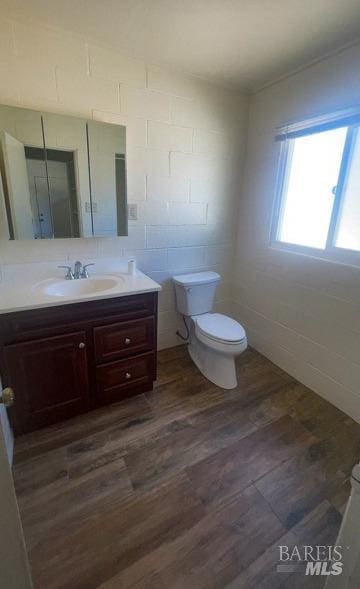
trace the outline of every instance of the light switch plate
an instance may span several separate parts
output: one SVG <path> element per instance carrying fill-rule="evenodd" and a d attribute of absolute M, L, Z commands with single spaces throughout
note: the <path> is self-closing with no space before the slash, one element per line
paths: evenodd
<path fill-rule="evenodd" d="M 136 204 L 128 204 L 128 220 L 133 221 L 138 220 L 138 205 Z"/>

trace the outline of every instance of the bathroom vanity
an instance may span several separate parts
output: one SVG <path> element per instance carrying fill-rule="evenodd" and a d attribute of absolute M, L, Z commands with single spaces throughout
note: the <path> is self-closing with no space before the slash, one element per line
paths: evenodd
<path fill-rule="evenodd" d="M 33 288 L 27 302 L 29 308 L 16 311 L 16 306 L 19 302 L 14 294 L 15 307 L 10 311 L 0 313 L 0 364 L 3 384 L 14 389 L 15 403 L 10 409 L 10 418 L 16 434 L 28 432 L 132 395 L 151 390 L 156 376 L 157 308 L 157 290 L 161 287 L 141 273 L 136 278 L 123 275 L 119 293 L 108 293 L 104 299 L 98 292 L 95 299 L 88 295 L 71 298 L 65 298 L 65 304 L 54 304 L 54 297 Z M 79 285 L 91 284 L 91 279 L 79 281 Z"/>
<path fill-rule="evenodd" d="M 13 389 L 15 401 L 9 411 L 14 431 L 19 434 L 61 421 L 72 416 L 150 389 L 156 376 L 156 360 L 157 292 L 161 287 L 141 272 L 132 272 L 127 262 L 96 260 L 95 274 L 86 268 L 95 264 L 92 260 L 76 261 L 73 271 L 61 258 L 57 263 L 40 263 L 35 254 L 30 264 L 2 265 L 0 279 L 0 372 L 3 386 Z M 128 233 L 128 211 L 126 183 L 126 128 L 122 126 L 74 117 L 0 105 L 0 240 L 11 253 L 10 242 L 25 240 L 22 247 L 41 252 L 41 258 L 46 259 L 47 239 L 62 238 L 60 252 L 65 248 L 66 238 L 124 236 Z M 132 205 L 132 221 L 136 220 L 136 205 Z M 33 240 L 39 240 L 35 250 Z"/>

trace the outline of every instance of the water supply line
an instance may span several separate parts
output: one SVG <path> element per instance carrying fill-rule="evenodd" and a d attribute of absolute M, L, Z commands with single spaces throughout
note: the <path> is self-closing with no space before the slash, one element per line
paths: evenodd
<path fill-rule="evenodd" d="M 179 330 L 176 331 L 176 335 L 181 338 L 184 342 L 188 343 L 189 341 L 190 336 L 190 332 L 184 315 L 182 315 L 183 321 L 186 329 L 186 333 L 187 335 L 185 337 L 181 334 Z"/>

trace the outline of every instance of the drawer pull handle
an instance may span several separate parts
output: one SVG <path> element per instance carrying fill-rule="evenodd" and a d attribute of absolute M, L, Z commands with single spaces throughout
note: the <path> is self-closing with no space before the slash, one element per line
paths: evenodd
<path fill-rule="evenodd" d="M 131 343 L 131 339 L 127 337 L 125 339 L 125 344 L 128 345 Z"/>
<path fill-rule="evenodd" d="M 83 349 L 85 348 L 85 344 L 84 342 L 80 342 L 78 347 L 80 348 L 78 349 Z"/>
<path fill-rule="evenodd" d="M 126 371 L 125 377 L 127 380 L 131 379 L 131 373 L 127 372 Z"/>

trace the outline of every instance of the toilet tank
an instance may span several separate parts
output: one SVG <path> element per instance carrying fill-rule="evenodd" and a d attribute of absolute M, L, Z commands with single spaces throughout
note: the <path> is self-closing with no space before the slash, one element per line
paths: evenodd
<path fill-rule="evenodd" d="M 211 271 L 175 276 L 173 278 L 175 286 L 177 309 L 180 313 L 187 316 L 198 315 L 212 311 L 216 288 L 221 279 L 220 275 Z"/>

